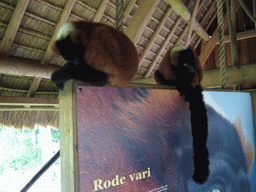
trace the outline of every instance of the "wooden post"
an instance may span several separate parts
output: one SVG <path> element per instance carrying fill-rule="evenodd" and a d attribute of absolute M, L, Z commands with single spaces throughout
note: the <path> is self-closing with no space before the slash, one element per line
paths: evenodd
<path fill-rule="evenodd" d="M 79 192 L 78 178 L 78 174 L 77 151 L 77 146 L 76 141 L 77 143 L 76 126 L 76 113 L 75 94 L 74 85 L 73 81 L 68 81 L 65 85 L 64 90 L 60 91 L 59 98 L 59 105 L 60 137 L 60 141 L 61 175 L 61 192 Z"/>

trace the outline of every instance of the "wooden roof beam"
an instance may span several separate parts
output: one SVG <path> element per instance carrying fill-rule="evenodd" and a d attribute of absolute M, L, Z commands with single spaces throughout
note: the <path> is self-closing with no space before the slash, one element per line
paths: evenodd
<path fill-rule="evenodd" d="M 136 0 L 130 0 L 130 1 L 126 8 L 124 12 L 124 23 L 125 21 L 129 15 L 129 14 L 134 6 L 136 2 Z"/>
<path fill-rule="evenodd" d="M 0 96 L 0 106 L 46 106 L 50 107 L 49 106 L 58 108 L 59 104 L 59 100 L 57 99 L 38 98 L 34 98 L 18 97 L 12 97 Z"/>
<path fill-rule="evenodd" d="M 31 85 L 27 94 L 27 97 L 34 97 L 34 96 L 36 93 L 36 91 L 38 88 L 42 79 L 41 77 L 39 78 L 34 78 L 34 79 Z"/>
<path fill-rule="evenodd" d="M 51 78 L 51 74 L 57 69 L 60 67 L 48 65 L 44 66 L 40 65 L 40 63 L 35 61 L 29 61 L 31 60 L 12 58 L 4 57 L 0 57 L 0 73 L 12 75 L 23 76 L 27 76 L 41 78 L 49 79 Z"/>
<path fill-rule="evenodd" d="M 182 18 L 183 17 L 179 16 L 172 29 L 165 40 L 164 43 L 161 48 L 157 55 L 151 64 L 148 70 L 144 76 L 144 78 L 148 78 L 156 65 L 159 59 L 165 50 L 168 43 L 169 43 L 170 39 L 173 35 L 175 30 L 182 19 Z M 189 28 L 189 27 L 188 23 L 185 28 L 182 31 L 182 32 L 175 43 L 175 46 L 180 44 L 184 36 Z M 202 7 L 203 1 L 202 1 L 199 6 L 200 9 Z M 189 2 L 189 3 L 190 4 L 192 1 Z M 194 38 L 194 36 L 191 37 Z"/>
<path fill-rule="evenodd" d="M 95 16 L 93 19 L 94 22 L 99 22 L 101 19 L 105 11 L 105 9 L 106 9 L 109 2 L 109 0 L 103 0 L 101 3 Z"/>
<path fill-rule="evenodd" d="M 167 0 L 167 1 L 176 11 L 187 23 L 189 23 L 191 18 L 191 14 L 187 8 L 183 3 L 181 0 Z M 194 27 L 194 29 L 196 32 L 203 40 L 208 41 L 210 38 L 209 34 L 205 31 L 205 29 L 201 26 L 197 20 L 195 20 Z"/>
<path fill-rule="evenodd" d="M 19 1 L 18 1 L 17 5 L 14 11 L 10 20 L 7 28 L 2 41 L 0 45 L 0 55 L 7 56 L 11 48 L 14 41 L 16 35 L 20 26 L 22 19 L 28 6 L 30 0 L 21 0 Z"/>
<path fill-rule="evenodd" d="M 246 31 L 237 33 L 237 40 L 242 40 L 251 38 L 256 37 L 256 30 L 248 30 L 250 31 Z M 224 42 L 226 43 L 230 42 L 230 36 L 228 35 L 227 34 L 224 38 Z M 219 41 L 217 41 L 216 44 L 219 44 Z"/>
<path fill-rule="evenodd" d="M 133 17 L 125 31 L 125 34 L 136 44 L 144 30 L 145 26 L 147 25 L 150 18 L 153 14 L 156 8 L 160 1 L 161 0 L 148 0 L 146 1 L 140 1 L 140 3 Z"/>
<path fill-rule="evenodd" d="M 210 55 L 213 50 L 219 39 L 218 28 L 216 28 L 216 29 L 211 37 L 211 38 L 206 44 L 202 44 L 201 53 L 199 57 L 200 62 L 202 66 L 204 66 L 206 61 Z M 226 15 L 225 13 L 223 20 L 224 18 L 224 31 L 228 26 L 227 13 Z M 240 3 L 236 3 L 236 11 L 235 9 L 236 13 L 240 7 Z"/>
<path fill-rule="evenodd" d="M 139 65 L 140 67 L 147 54 L 150 50 L 152 46 L 157 38 L 159 34 L 167 20 L 169 16 L 173 10 L 173 8 L 171 7 L 169 7 L 163 18 L 157 28 L 147 45 L 139 59 Z"/>
<path fill-rule="evenodd" d="M 165 51 L 166 47 L 170 40 L 172 36 L 176 29 L 176 28 L 181 21 L 182 19 L 180 16 L 175 23 L 175 24 L 172 28 L 172 29 L 166 38 L 163 45 L 162 46 L 155 58 L 151 64 L 144 77 L 144 78 L 148 78 L 150 75 L 150 74 L 154 68 L 157 63 L 157 61 L 158 61 L 160 57 L 163 53 Z"/>
<path fill-rule="evenodd" d="M 43 58 L 41 62 L 41 64 L 45 65 L 49 63 L 52 58 L 52 54 L 53 56 L 51 49 L 57 37 L 59 30 L 61 27 L 67 20 L 73 8 L 76 1 L 77 0 L 68 0 L 64 8 L 58 23 L 57 24 L 55 28 L 54 34 L 53 35 L 49 43 Z M 28 97 L 34 95 L 37 89 L 40 84 L 42 78 L 38 78 L 36 77 L 33 81 L 32 85 L 31 86 L 27 95 Z"/>
<path fill-rule="evenodd" d="M 239 69 L 235 66 L 228 66 L 227 69 L 226 73 L 227 81 L 227 85 L 240 85 L 247 84 L 256 83 L 256 75 L 255 77 L 256 71 L 256 64 L 243 64 Z M 203 70 L 204 76 L 203 80 L 202 81 L 202 87 L 205 88 L 219 87 L 221 86 L 220 79 L 220 74 L 219 69 L 212 69 L 208 70 Z M 153 78 L 148 78 L 146 79 L 142 79 L 134 80 L 130 83 L 138 83 L 151 84 L 155 84 Z"/>
<path fill-rule="evenodd" d="M 55 30 L 53 35 L 48 45 L 47 49 L 43 58 L 41 62 L 41 64 L 45 65 L 49 63 L 52 57 L 52 53 L 51 49 L 57 37 L 59 31 L 62 25 L 67 22 L 67 20 L 73 8 L 76 1 L 77 0 L 68 0 L 65 6 L 58 23 L 57 24 L 55 28 Z"/>

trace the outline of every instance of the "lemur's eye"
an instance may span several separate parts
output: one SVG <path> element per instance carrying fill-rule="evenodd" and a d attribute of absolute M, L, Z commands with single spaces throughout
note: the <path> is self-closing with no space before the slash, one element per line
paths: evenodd
<path fill-rule="evenodd" d="M 184 63 L 184 66 L 187 68 L 189 65 L 186 63 Z"/>

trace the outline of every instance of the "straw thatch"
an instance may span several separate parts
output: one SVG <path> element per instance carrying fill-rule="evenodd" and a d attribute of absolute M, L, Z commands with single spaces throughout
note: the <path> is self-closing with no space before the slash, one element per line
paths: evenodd
<path fill-rule="evenodd" d="M 27 97 L 40 98 L 49 98 L 56 99 L 58 96 L 58 90 L 54 84 L 49 80 L 50 74 L 56 68 L 63 65 L 65 62 L 61 57 L 52 55 L 49 48 L 60 26 L 68 21 L 84 19 L 100 22 L 115 26 L 116 6 L 116 0 L 0 0 L 0 97 L 27 98 Z M 140 57 L 140 66 L 133 80 L 151 78 L 163 56 L 171 45 L 184 45 L 187 37 L 190 16 L 193 11 L 196 2 L 192 0 L 179 0 L 175 1 L 167 0 L 124 0 L 124 24 L 125 32 L 133 41 Z M 214 35 L 217 31 L 216 18 L 216 0 L 201 0 L 196 18 L 197 22 L 191 40 L 200 55 L 204 69 L 214 68 L 218 68 L 219 64 L 216 58 L 218 51 Z M 0 113 L 0 124 L 17 128 L 24 126 L 32 129 L 36 123 L 43 125 L 50 125 L 58 127 L 58 118 L 57 111 L 14 111 L 2 110 Z M 254 52 L 256 52 L 254 44 L 256 43 L 255 32 L 242 35 L 241 44 L 238 45 L 241 52 L 238 64 L 255 63 L 256 59 Z M 254 29 L 254 25 L 246 16 L 243 10 L 238 6 L 237 11 L 238 22 L 237 32 L 242 32 L 245 25 L 247 30 Z M 247 5 L 251 9 L 252 0 L 246 0 Z M 0 99 L 0 109 L 4 109 Z M 251 51 L 246 51 L 245 46 Z M 230 56 L 226 59 L 230 61 Z M 210 40 L 210 36 L 214 37 Z M 250 41 L 246 40 L 250 37 Z M 11 103 L 9 107 L 13 107 Z"/>
<path fill-rule="evenodd" d="M 57 111 L 36 111 L 38 112 L 30 111 L 5 111 L 7 112 L 2 112 L 0 113 L 1 125 L 4 127 L 8 127 L 18 129 L 24 129 L 22 128 L 29 129 L 34 129 L 35 125 L 37 124 L 44 127 L 50 126 L 56 128 L 60 127 L 59 126 L 59 120 L 58 122 L 59 115 Z"/>

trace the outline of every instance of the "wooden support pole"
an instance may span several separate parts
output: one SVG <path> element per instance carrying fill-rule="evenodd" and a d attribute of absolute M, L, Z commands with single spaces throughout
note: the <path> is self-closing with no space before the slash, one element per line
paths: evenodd
<path fill-rule="evenodd" d="M 60 148 L 61 170 L 61 192 L 79 192 L 78 177 L 78 173 L 77 152 L 77 146 L 76 123 L 75 114 L 76 116 L 75 97 L 75 92 L 72 80 L 65 83 L 64 91 L 60 91 L 59 98 L 59 119 L 60 125 L 59 123 L 60 129 Z"/>

